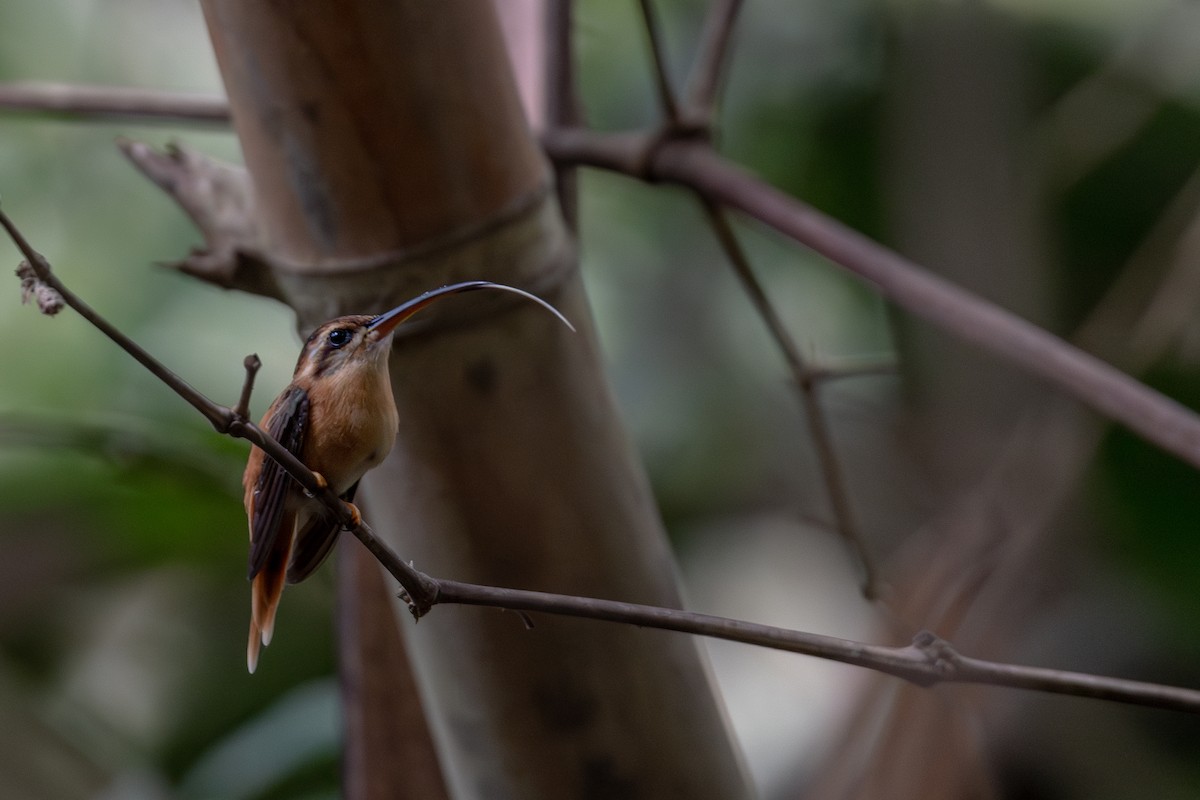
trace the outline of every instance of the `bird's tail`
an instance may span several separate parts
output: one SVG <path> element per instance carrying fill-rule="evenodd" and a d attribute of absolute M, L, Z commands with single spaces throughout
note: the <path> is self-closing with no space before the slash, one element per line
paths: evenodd
<path fill-rule="evenodd" d="M 269 645 L 272 637 L 277 609 L 285 583 L 286 569 L 289 561 L 293 537 L 290 524 L 278 535 L 266 562 L 252 580 L 252 610 L 247 651 L 247 664 L 250 674 L 255 672 L 261 647 Z"/>

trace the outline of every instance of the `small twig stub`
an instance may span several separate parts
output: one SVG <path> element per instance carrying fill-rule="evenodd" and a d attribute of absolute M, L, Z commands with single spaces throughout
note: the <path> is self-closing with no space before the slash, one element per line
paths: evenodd
<path fill-rule="evenodd" d="M 35 301 L 41 313 L 52 316 L 60 312 L 65 304 L 59 292 L 41 280 L 28 260 L 22 260 L 15 273 L 21 280 L 21 295 L 23 305 Z"/>

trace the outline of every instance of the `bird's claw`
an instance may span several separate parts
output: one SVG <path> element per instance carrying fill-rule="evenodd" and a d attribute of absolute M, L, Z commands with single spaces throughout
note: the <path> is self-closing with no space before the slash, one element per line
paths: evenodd
<path fill-rule="evenodd" d="M 322 492 L 328 488 L 328 482 L 320 472 L 313 471 L 314 482 L 315 482 L 318 488 L 318 492 Z M 304 495 L 308 498 L 315 498 L 317 494 L 306 488 L 303 488 Z"/>

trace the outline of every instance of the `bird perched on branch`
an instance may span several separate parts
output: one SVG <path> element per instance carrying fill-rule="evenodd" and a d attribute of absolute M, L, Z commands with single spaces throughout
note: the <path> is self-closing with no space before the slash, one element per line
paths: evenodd
<path fill-rule="evenodd" d="M 569 322 L 551 305 L 521 289 L 485 281 L 470 281 L 434 289 L 379 316 L 354 315 L 337 318 L 320 326 L 307 338 L 290 383 L 271 405 L 259 425 L 298 458 L 358 514 L 352 503 L 361 476 L 382 462 L 390 450 L 398 429 L 398 417 L 390 382 L 388 356 L 396 326 L 440 298 L 465 291 L 488 289 L 512 292 L 542 305 L 573 330 Z M 277 607 L 285 583 L 297 583 L 312 573 L 328 555 L 342 527 L 333 511 L 306 491 L 258 447 L 252 448 L 243 478 L 250 535 L 249 577 L 252 581 L 252 611 L 247 654 L 248 670 L 255 672 L 260 649 L 271 641 Z"/>

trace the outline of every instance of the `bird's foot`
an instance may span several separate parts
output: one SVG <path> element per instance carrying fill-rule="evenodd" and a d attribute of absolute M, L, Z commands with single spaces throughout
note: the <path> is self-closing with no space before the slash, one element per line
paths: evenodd
<path fill-rule="evenodd" d="M 328 482 L 320 472 L 313 471 L 313 475 L 319 491 L 323 491 L 328 488 Z M 306 488 L 304 490 L 304 495 L 308 498 L 314 498 L 317 496 Z"/>

